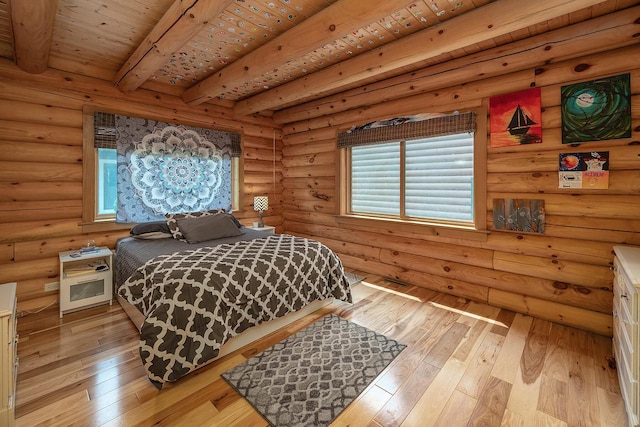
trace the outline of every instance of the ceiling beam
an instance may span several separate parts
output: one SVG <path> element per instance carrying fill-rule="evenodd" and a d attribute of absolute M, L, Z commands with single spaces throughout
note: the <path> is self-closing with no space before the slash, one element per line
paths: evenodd
<path fill-rule="evenodd" d="M 9 0 L 8 7 L 10 12 L 15 61 L 17 66 L 24 71 L 34 74 L 38 74 L 47 70 L 54 22 L 57 11 L 57 0 Z"/>
<path fill-rule="evenodd" d="M 485 50 L 372 83 L 315 100 L 279 110 L 273 114 L 273 120 L 280 125 L 288 125 L 292 128 L 313 129 L 311 122 L 327 123 L 330 115 L 332 125 L 336 124 L 332 117 L 347 110 L 364 109 L 375 104 L 384 103 L 393 98 L 405 97 L 525 70 L 584 56 L 638 43 L 634 36 L 638 31 L 638 23 L 634 22 L 640 14 L 640 5 L 539 34 Z"/>
<path fill-rule="evenodd" d="M 416 0 L 410 1 L 367 0 L 365 8 L 362 0 L 340 0 L 326 8 L 224 68 L 186 90 L 182 97 L 185 102 L 193 105 L 207 101 L 264 74 L 280 67 L 288 62 L 310 53 L 363 27 L 386 17 L 412 4 Z"/>
<path fill-rule="evenodd" d="M 237 116 L 288 106 L 300 101 L 301 94 L 310 99 L 335 93 L 341 89 L 367 79 L 398 70 L 406 66 L 435 57 L 442 54 L 519 30 L 567 14 L 598 4 L 602 0 L 568 0 L 561 2 L 554 0 L 504 0 L 497 1 L 385 45 L 311 74 L 237 102 L 233 110 Z"/>
<path fill-rule="evenodd" d="M 236 0 L 176 0 L 117 73 L 114 79 L 114 83 L 121 91 L 126 93 L 134 91 L 144 83 L 153 73 L 164 65 L 172 54 L 180 49 L 194 37 L 211 20 L 217 17 L 228 6 Z"/>

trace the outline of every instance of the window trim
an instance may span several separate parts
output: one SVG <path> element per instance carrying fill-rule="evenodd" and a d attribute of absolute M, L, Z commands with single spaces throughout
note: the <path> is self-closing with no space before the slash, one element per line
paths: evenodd
<path fill-rule="evenodd" d="M 350 187 L 351 165 L 349 148 L 341 148 L 337 150 L 336 174 L 338 178 L 337 198 L 338 202 L 336 220 L 341 223 L 372 228 L 383 226 L 394 230 L 410 230 L 414 232 L 424 233 L 428 229 L 432 229 L 431 233 L 442 235 L 450 235 L 454 229 L 466 235 L 470 232 L 479 232 L 485 235 L 487 228 L 487 191 L 486 187 L 487 171 L 487 112 L 485 107 L 467 108 L 464 112 L 476 112 L 476 129 L 474 135 L 474 147 L 473 200 L 474 220 L 472 224 L 441 221 L 436 222 L 427 220 L 410 219 L 394 217 L 387 217 L 383 215 L 370 215 L 350 212 L 351 201 Z M 401 192 L 404 191 L 404 177 L 401 177 Z M 401 205 L 401 215 L 405 208 Z M 403 155 L 400 162 L 404 161 Z"/>
<path fill-rule="evenodd" d="M 94 112 L 98 111 L 115 114 L 138 116 L 134 113 L 107 108 L 83 105 L 83 147 L 82 220 L 80 224 L 83 233 L 130 229 L 135 224 L 131 223 L 116 223 L 116 215 L 97 215 L 97 179 L 98 161 L 97 150 L 94 146 Z M 232 181 L 231 185 L 232 197 L 232 206 L 234 211 L 242 206 L 243 193 L 241 184 L 244 180 L 244 155 L 239 157 L 232 157 Z M 166 121 L 166 118 L 148 117 L 155 120 Z M 192 126 L 202 126 L 202 124 L 195 124 L 183 123 Z M 243 136 L 241 133 L 241 145 Z"/>

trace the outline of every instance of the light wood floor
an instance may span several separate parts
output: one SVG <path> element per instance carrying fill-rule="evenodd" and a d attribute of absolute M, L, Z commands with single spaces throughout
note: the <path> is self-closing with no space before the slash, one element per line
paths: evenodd
<path fill-rule="evenodd" d="M 56 310 L 19 318 L 20 341 L 18 346 L 20 361 L 17 401 L 17 426 L 177 425 L 264 426 L 268 424 L 219 376 L 222 372 L 270 346 L 331 311 L 409 345 L 400 355 L 332 425 L 339 426 L 461 426 L 466 425 L 501 426 L 626 426 L 626 421 L 615 370 L 611 366 L 611 339 L 605 337 L 415 287 L 391 284 L 370 275 L 366 281 L 354 286 L 355 305 L 332 305 L 297 322 L 292 326 L 197 371 L 161 391 L 156 390 L 146 378 L 137 353 L 137 332 L 117 303 L 66 315 L 61 321 Z"/>

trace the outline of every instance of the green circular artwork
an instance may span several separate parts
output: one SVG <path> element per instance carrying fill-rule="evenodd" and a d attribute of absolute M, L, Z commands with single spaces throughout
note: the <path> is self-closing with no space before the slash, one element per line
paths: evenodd
<path fill-rule="evenodd" d="M 566 144 L 613 139 L 631 138 L 631 130 L 630 74 L 625 74 L 616 76 L 563 86 L 561 90 L 562 102 L 561 108 L 562 116 L 562 142 Z"/>

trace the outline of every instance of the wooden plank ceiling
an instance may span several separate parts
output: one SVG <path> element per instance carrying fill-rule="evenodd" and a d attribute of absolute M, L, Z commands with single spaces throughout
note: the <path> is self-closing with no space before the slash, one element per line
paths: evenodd
<path fill-rule="evenodd" d="M 633 0 L 535 0 L 394 0 L 40 0 L 0 0 L 0 56 L 13 60 L 26 72 L 39 73 L 51 68 L 111 81 L 124 92 L 134 91 L 141 87 L 178 95 L 191 104 L 211 102 L 234 106 L 237 115 L 277 110 L 426 66 L 440 63 L 598 16 L 636 4 Z"/>

